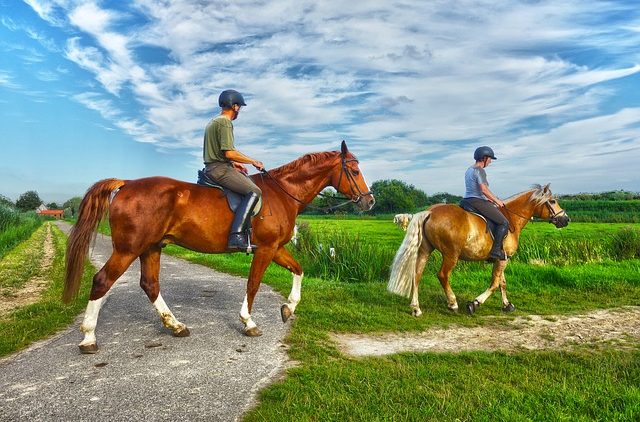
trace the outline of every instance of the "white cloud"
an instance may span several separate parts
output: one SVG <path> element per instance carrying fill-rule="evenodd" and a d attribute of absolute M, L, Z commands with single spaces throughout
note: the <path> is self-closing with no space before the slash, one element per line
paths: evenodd
<path fill-rule="evenodd" d="M 280 164 L 319 147 L 334 149 L 342 137 L 353 142 L 365 168 L 382 177 L 402 178 L 429 191 L 431 179 L 451 189 L 459 185 L 457 174 L 465 168 L 474 143 L 492 143 L 503 148 L 506 158 L 558 149 L 555 156 L 584 144 L 583 135 L 598 140 L 600 155 L 615 157 L 638 137 L 638 126 L 624 124 L 635 108 L 600 116 L 609 100 L 623 94 L 608 82 L 624 78 L 636 78 L 640 71 L 639 32 L 633 18 L 635 5 L 591 0 L 503 2 L 469 0 L 417 2 L 263 1 L 254 0 L 223 2 L 136 0 L 129 14 L 123 6 L 112 10 L 99 1 L 26 1 L 46 21 L 67 25 L 74 34 L 67 41 L 64 56 L 92 74 L 105 93 L 75 96 L 77 100 L 100 113 L 109 122 L 139 142 L 152 142 L 160 148 L 191 148 L 198 157 L 203 127 L 216 109 L 217 95 L 223 88 L 236 88 L 244 93 L 248 103 L 235 126 L 240 148 L 259 157 L 276 155 Z M 545 174 L 566 175 L 562 187 L 575 189 L 570 176 L 578 169 L 564 163 L 568 171 L 557 172 L 562 163 L 553 161 L 556 171 L 543 167 Z M 424 153 L 424 165 L 407 166 L 407 158 Z M 495 171 L 519 170 L 498 162 Z M 617 21 L 613 24 L 603 18 L 615 12 Z M 590 162 L 587 156 L 578 155 L 580 162 Z M 14 22 L 3 19 L 2 24 L 9 28 Z M 570 141 L 559 143 L 557 136 Z M 542 169 L 531 165 L 530 172 Z"/>

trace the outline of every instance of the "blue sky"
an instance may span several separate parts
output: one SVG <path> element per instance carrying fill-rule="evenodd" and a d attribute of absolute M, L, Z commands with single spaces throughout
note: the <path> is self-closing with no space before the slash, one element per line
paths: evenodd
<path fill-rule="evenodd" d="M 358 157 L 368 181 L 398 178 L 428 192 L 463 193 L 463 175 L 477 146 L 491 145 L 499 159 L 487 169 L 492 190 L 504 198 L 537 183 L 550 183 L 554 193 L 596 192 L 620 189 L 640 191 L 640 11 L 637 1 L 562 0 L 518 1 L 445 0 L 431 1 L 252 1 L 138 0 L 134 1 L 0 0 L 0 193 L 14 200 L 26 190 L 36 190 L 44 201 L 61 201 L 83 194 L 92 183 L 105 177 L 132 178 L 160 175 L 192 181 L 201 163 L 202 134 L 206 123 L 216 113 L 218 92 L 231 87 L 243 93 L 247 102 L 235 124 L 237 149 L 264 162 L 267 168 L 277 167 L 306 153 L 338 149 L 343 138 Z"/>

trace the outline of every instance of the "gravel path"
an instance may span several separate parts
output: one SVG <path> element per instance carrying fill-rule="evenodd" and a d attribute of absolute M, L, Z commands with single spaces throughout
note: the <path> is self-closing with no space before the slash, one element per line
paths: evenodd
<path fill-rule="evenodd" d="M 153 307 L 138 284 L 140 275 L 138 261 L 115 284 L 102 309 L 96 331 L 100 352 L 94 355 L 80 355 L 77 345 L 83 337 L 79 329 L 80 317 L 65 331 L 30 348 L 0 361 L 0 421 L 166 421 L 234 421 L 254 405 L 257 391 L 282 373 L 287 362 L 286 347 L 283 342 L 290 326 L 281 322 L 279 308 L 285 299 L 266 285 L 262 285 L 254 303 L 253 318 L 265 334 L 258 338 L 245 338 L 238 316 L 245 292 L 246 280 L 168 256 L 163 255 L 161 265 L 161 289 L 163 297 L 178 319 L 190 328 L 191 337 L 175 338 L 162 324 Z M 98 235 L 91 257 L 92 263 L 99 269 L 111 253 L 110 237 Z M 71 226 L 59 221 L 58 226 L 66 233 Z"/>

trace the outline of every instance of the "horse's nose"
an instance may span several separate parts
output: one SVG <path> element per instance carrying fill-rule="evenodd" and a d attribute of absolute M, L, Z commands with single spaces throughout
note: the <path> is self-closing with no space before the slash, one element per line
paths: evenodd
<path fill-rule="evenodd" d="M 367 204 L 368 206 L 368 210 L 371 210 L 375 204 L 375 199 L 373 195 L 371 195 L 369 199 Z"/>
<path fill-rule="evenodd" d="M 570 219 L 568 216 L 563 216 L 559 218 L 558 217 L 556 227 L 558 228 L 562 228 L 568 226 Z"/>

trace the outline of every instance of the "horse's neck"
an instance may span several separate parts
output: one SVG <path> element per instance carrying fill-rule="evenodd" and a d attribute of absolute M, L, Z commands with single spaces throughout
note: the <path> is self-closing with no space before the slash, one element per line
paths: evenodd
<path fill-rule="evenodd" d="M 300 202 L 298 205 L 302 208 L 308 204 L 325 188 L 331 183 L 331 173 L 336 166 L 336 160 L 331 159 L 321 163 L 315 163 L 311 161 L 305 162 L 299 169 L 283 174 L 277 178 L 278 183 L 285 189 L 288 194 Z"/>
<path fill-rule="evenodd" d="M 534 213 L 535 208 L 535 204 L 529 200 L 532 192 L 526 192 L 506 202 L 505 205 L 507 207 L 509 219 L 511 224 L 514 228 L 515 232 L 519 233 L 530 220 Z"/>

